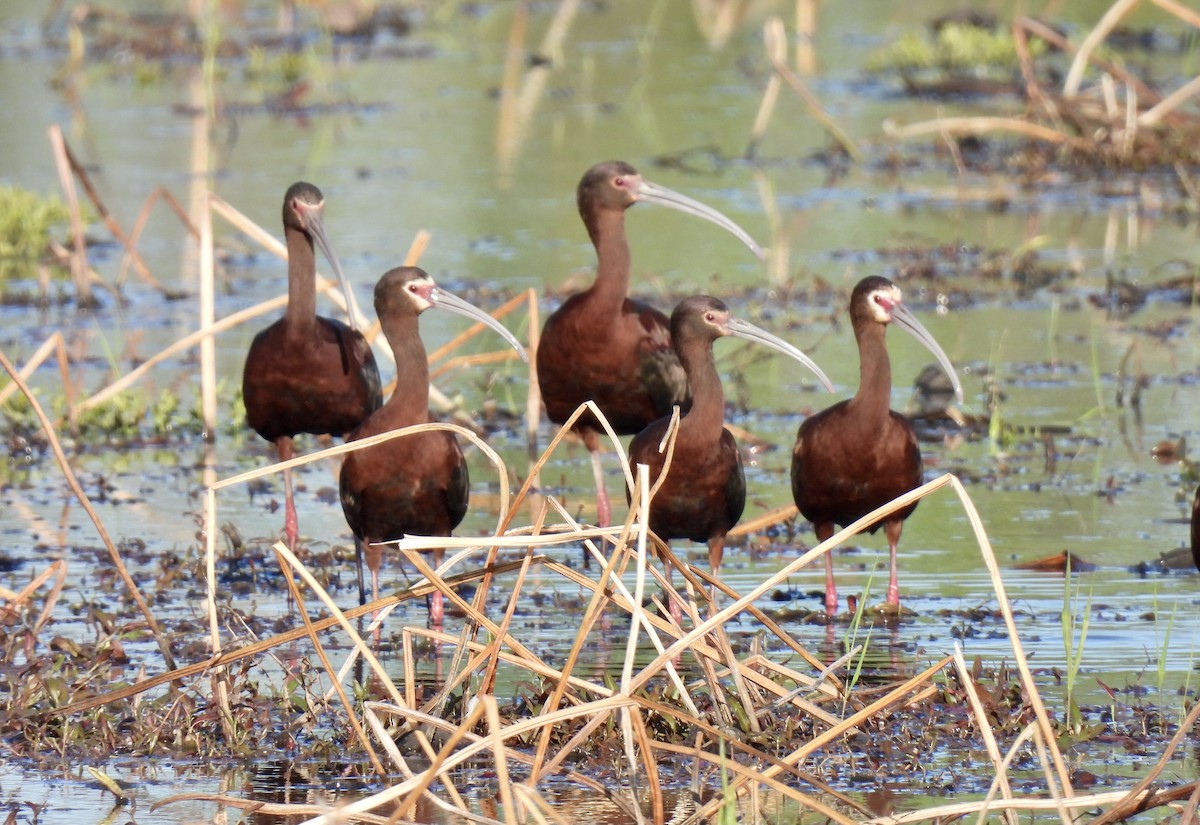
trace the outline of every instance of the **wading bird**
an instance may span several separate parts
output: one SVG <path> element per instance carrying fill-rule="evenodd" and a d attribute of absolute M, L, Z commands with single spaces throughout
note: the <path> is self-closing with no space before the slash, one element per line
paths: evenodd
<path fill-rule="evenodd" d="M 624 225 L 624 211 L 637 202 L 655 203 L 710 220 L 741 239 L 761 260 L 763 252 L 748 234 L 721 213 L 671 190 L 645 181 L 629 164 L 615 161 L 597 164 L 587 171 L 577 187 L 577 207 L 596 251 L 598 264 L 595 281 L 589 289 L 571 296 L 545 322 L 537 352 L 537 377 L 550 421 L 563 424 L 584 401 L 593 400 L 618 435 L 635 434 L 656 419 L 668 414 L 674 404 L 687 405 L 689 398 L 686 376 L 671 347 L 668 317 L 656 309 L 628 297 L 632 262 Z M 590 454 L 597 492 L 597 522 L 607 527 L 612 516 L 600 461 L 600 426 L 593 416 L 583 415 L 574 426 Z"/>
<path fill-rule="evenodd" d="M 800 426 L 792 457 L 791 478 L 794 500 L 801 514 L 813 524 L 819 542 L 835 534 L 835 525 L 844 526 L 922 484 L 922 462 L 914 430 L 906 418 L 890 409 L 891 369 L 884 338 L 887 325 L 892 322 L 915 337 L 934 354 L 952 381 L 955 394 L 961 404 L 963 391 L 953 367 L 943 350 L 901 301 L 901 290 L 885 277 L 868 277 L 857 283 L 850 300 L 850 317 L 859 352 L 861 382 L 854 397 L 836 404 L 806 419 Z M 905 520 L 916 507 L 914 503 L 867 528 L 872 533 L 883 525 L 889 546 L 890 568 L 886 604 L 899 609 L 896 549 Z M 831 554 L 825 554 L 826 583 L 825 608 L 830 617 L 836 614 L 838 601 L 833 576 Z"/>
<path fill-rule="evenodd" d="M 713 342 L 720 337 L 734 336 L 771 347 L 792 357 L 813 371 L 831 393 L 834 389 L 823 371 L 799 349 L 748 322 L 732 317 L 724 302 L 704 295 L 691 297 L 678 304 L 669 321 L 674 350 L 687 376 L 692 392 L 692 408 L 681 416 L 668 472 L 650 503 L 649 528 L 664 541 L 683 538 L 707 543 L 710 567 L 716 576 L 722 559 L 726 534 L 739 521 L 745 504 L 746 486 L 739 448 L 732 434 L 724 426 L 725 398 L 714 360 Z M 667 454 L 659 450 L 670 425 L 670 416 L 658 419 L 635 436 L 630 445 L 630 464 L 647 464 L 651 486 L 662 473 Z M 680 607 L 672 599 L 671 612 L 678 623 Z M 669 581 L 672 567 L 666 566 Z"/>
<path fill-rule="evenodd" d="M 346 323 L 316 315 L 316 268 L 314 242 L 319 245 L 332 266 L 347 299 L 347 307 L 353 306 L 348 284 L 326 234 L 323 222 L 324 198 L 317 186 L 299 181 L 288 188 L 283 201 L 283 221 L 288 257 L 288 302 L 284 317 L 255 335 L 243 370 L 243 393 L 248 425 L 264 438 L 274 443 L 280 462 L 293 457 L 293 437 L 301 433 L 344 436 L 360 424 L 382 404 L 380 376 L 371 350 L 363 335 Z M 285 470 L 285 533 L 289 547 L 295 549 L 298 531 L 290 470 Z"/>
<path fill-rule="evenodd" d="M 1200 488 L 1198 488 L 1194 501 L 1191 519 L 1191 546 L 1194 562 L 1199 572 L 1200 570 Z"/>
<path fill-rule="evenodd" d="M 469 495 L 468 467 L 454 434 L 439 430 L 404 436 L 347 454 L 340 475 L 340 497 L 346 520 L 354 535 L 361 587 L 363 558 L 371 574 L 373 599 L 379 597 L 379 572 L 384 542 L 408 535 L 449 536 L 467 511 Z M 406 266 L 389 270 L 376 285 L 374 303 L 382 330 L 395 356 L 397 372 L 396 386 L 388 401 L 347 438 L 355 440 L 397 429 L 428 422 L 429 375 L 427 354 L 419 333 L 418 316 L 431 307 L 442 308 L 484 323 L 496 331 L 527 360 L 523 347 L 498 321 L 473 305 L 439 288 L 421 268 Z M 436 591 L 429 600 L 430 620 L 435 627 L 443 622 L 443 595 Z M 440 566 L 443 550 L 434 551 L 434 567 Z"/>

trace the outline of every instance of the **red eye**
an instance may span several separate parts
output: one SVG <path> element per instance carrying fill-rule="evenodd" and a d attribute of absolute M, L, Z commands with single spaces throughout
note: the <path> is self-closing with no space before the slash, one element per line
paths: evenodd
<path fill-rule="evenodd" d="M 613 182 L 614 186 L 619 188 L 623 187 L 625 182 L 623 178 L 619 176 L 614 178 Z"/>
<path fill-rule="evenodd" d="M 715 317 L 713 313 L 709 312 L 710 313 L 706 313 L 705 318 L 707 321 L 711 322 L 715 320 Z"/>

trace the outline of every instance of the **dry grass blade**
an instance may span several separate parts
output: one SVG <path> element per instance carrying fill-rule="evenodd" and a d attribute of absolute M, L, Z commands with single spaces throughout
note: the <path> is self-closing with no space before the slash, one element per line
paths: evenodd
<path fill-rule="evenodd" d="M 275 552 L 278 563 L 296 608 L 302 619 L 310 641 L 322 664 L 341 703 L 347 719 L 360 745 L 368 756 L 374 770 L 381 780 L 386 780 L 388 775 L 373 748 L 346 692 L 339 674 L 330 661 L 305 605 L 303 595 L 295 581 L 289 566 L 290 562 L 277 548 L 283 544 L 278 542 Z"/>
<path fill-rule="evenodd" d="M 169 796 L 152 804 L 149 809 L 151 813 L 165 806 L 185 802 L 208 802 L 242 811 L 250 815 L 259 814 L 263 816 L 284 817 L 311 816 L 324 814 L 329 806 L 324 804 L 272 803 L 245 799 L 219 794 L 197 793 L 184 793 Z M 409 825 L 403 821 L 398 821 L 385 816 L 367 813 L 360 813 L 355 817 L 355 821 L 385 825 L 392 823 L 396 825 Z"/>
<path fill-rule="evenodd" d="M 1077 95 L 1091 54 L 1128 13 L 1138 4 L 1139 0 L 1117 0 L 1107 11 L 1081 44 L 1064 81 L 1063 96 L 1069 99 Z"/>
<path fill-rule="evenodd" d="M 669 742 L 656 742 L 652 745 L 656 751 L 689 757 L 701 762 L 707 762 L 717 768 L 731 772 L 743 783 L 762 785 L 839 825 L 856 825 L 856 821 L 811 795 L 799 791 L 787 784 L 731 759 L 721 760 L 718 754 Z M 698 815 L 692 817 L 692 821 L 700 821 Z"/>
<path fill-rule="evenodd" d="M 63 337 L 61 332 L 54 332 L 43 342 L 18 373 L 22 380 L 27 382 L 37 369 L 52 353 L 56 355 L 62 384 L 68 407 L 71 411 L 70 422 L 74 427 L 75 419 L 73 409 L 75 386 L 70 376 L 69 361 Z M 12 382 L 0 389 L 0 405 L 3 405 L 20 387 L 16 382 Z"/>
<path fill-rule="evenodd" d="M 954 646 L 954 661 L 956 672 L 965 692 L 978 729 L 982 735 L 988 755 L 992 760 L 996 775 L 989 793 L 989 798 L 998 790 L 1004 799 L 1011 799 L 1012 795 L 1007 775 L 1008 764 L 1001 755 L 993 730 L 987 719 L 983 705 L 978 695 L 977 687 L 963 656 L 961 644 L 957 639 Z M 1016 816 L 1012 811 L 1005 811 L 1005 818 L 1009 825 L 1020 825 Z M 978 825 L 984 825 L 986 808 L 982 808 Z"/>
<path fill-rule="evenodd" d="M 1200 720 L 1200 702 L 1194 704 L 1184 721 L 1180 725 L 1161 754 L 1159 760 L 1141 781 L 1127 792 L 1124 797 L 1105 814 L 1090 821 L 1088 825 L 1110 825 L 1146 809 L 1144 799 L 1139 799 L 1159 777 L 1175 751 Z"/>
<path fill-rule="evenodd" d="M 301 627 L 234 649 L 227 649 L 202 661 L 187 665 L 104 694 L 83 699 L 47 712 L 50 716 L 65 716 L 125 699 L 170 682 L 181 681 L 213 669 L 262 654 L 273 648 L 305 638 L 308 634 L 308 629 Z M 397 595 L 389 596 L 344 611 L 345 618 L 353 619 L 394 606 L 402 601 L 424 597 L 425 591 L 414 589 Z M 481 570 L 463 574 L 448 581 L 458 584 L 478 579 L 486 572 Z M 313 623 L 313 629 L 319 632 L 335 626 L 339 621 L 333 617 L 328 617 Z M 504 563 L 487 572 L 494 574 L 515 570 L 521 563 Z"/>
<path fill-rule="evenodd" d="M 54 577 L 55 583 L 46 597 L 44 605 L 33 625 L 32 632 L 36 635 L 48 619 L 53 608 L 57 603 L 65 581 L 67 566 L 65 560 L 56 560 L 31 580 L 18 592 L 9 591 L 5 588 L 0 589 L 0 596 L 8 603 L 2 606 L 3 611 L 15 616 L 24 603 L 30 600 L 32 596 L 45 582 Z"/>
<path fill-rule="evenodd" d="M 764 26 L 764 36 L 768 43 L 768 55 L 777 73 L 788 83 L 805 104 L 809 112 L 821 125 L 835 142 L 857 163 L 864 161 L 861 151 L 856 144 L 832 118 L 817 98 L 800 78 L 786 63 L 786 44 L 781 51 L 779 47 L 769 45 L 774 41 L 786 42 L 786 35 L 783 22 L 777 17 L 771 17 Z M 776 59 L 782 53 L 783 59 Z"/>
<path fill-rule="evenodd" d="M 1189 99 L 1200 93 L 1200 77 L 1196 77 L 1183 86 L 1168 95 L 1160 102 L 1147 111 L 1137 117 L 1137 126 L 1144 128 L 1150 128 L 1156 126 L 1170 113 L 1176 110 Z"/>
<path fill-rule="evenodd" d="M 1065 145 L 1084 151 L 1091 149 L 1091 144 L 1084 140 L 1052 128 L 1014 118 L 982 117 L 949 117 L 901 126 L 885 120 L 884 131 L 890 138 L 905 139 L 935 135 L 976 135 L 994 132 L 1012 132 L 1032 139 Z"/>
<path fill-rule="evenodd" d="M 153 277 L 137 252 L 136 248 L 153 207 L 160 198 L 165 201 L 184 227 L 190 236 L 199 241 L 199 230 L 194 226 L 186 212 L 175 197 L 165 187 L 159 186 L 153 190 L 144 203 L 135 221 L 128 240 L 123 240 L 126 250 L 121 262 L 115 284 L 119 286 L 124 284 L 129 266 L 134 266 L 142 278 L 165 294 L 167 291 L 161 287 Z"/>
<path fill-rule="evenodd" d="M 58 173 L 60 185 L 67 201 L 73 243 L 70 255 L 70 268 L 75 286 L 78 305 L 87 308 L 94 306 L 96 301 L 91 289 L 86 251 L 86 242 L 80 205 L 61 128 L 56 124 L 48 127 L 48 134 Z"/>
<path fill-rule="evenodd" d="M 97 192 L 85 167 L 78 160 L 70 148 L 69 144 L 63 139 L 62 146 L 63 152 L 72 172 L 79 182 L 111 234 L 121 243 L 125 251 L 124 259 L 132 262 L 140 277 L 148 284 L 161 293 L 166 292 L 153 276 L 136 250 L 135 239 L 128 238 Z M 117 283 L 120 284 L 123 278 L 119 277 Z"/>
<path fill-rule="evenodd" d="M 752 126 L 751 136 L 745 152 L 746 158 L 752 158 L 757 154 L 757 149 L 769 126 L 781 90 L 782 80 L 777 72 L 769 77 Z M 786 39 L 781 39 L 777 34 L 778 29 L 768 22 L 763 29 L 766 50 L 772 63 L 787 62 L 787 48 Z"/>
<path fill-rule="evenodd" d="M 167 641 L 144 598 L 125 565 L 120 554 L 70 466 L 54 428 L 38 400 L 15 368 L 4 354 L 0 351 L 0 364 L 27 399 L 45 434 L 66 481 L 95 527 L 118 573 L 130 594 L 136 603 L 157 643 L 169 669 L 175 669 L 175 661 Z"/>

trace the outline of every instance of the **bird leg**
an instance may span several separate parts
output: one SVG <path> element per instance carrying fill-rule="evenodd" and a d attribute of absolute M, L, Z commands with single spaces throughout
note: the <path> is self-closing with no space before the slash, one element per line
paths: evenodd
<path fill-rule="evenodd" d="M 283 471 L 283 480 L 285 492 L 285 537 L 289 550 L 295 552 L 298 539 L 298 521 L 294 502 L 291 472 L 290 468 Z M 292 438 L 283 436 L 276 440 L 277 455 L 280 462 L 290 460 L 294 454 Z"/>
<path fill-rule="evenodd" d="M 443 593 L 439 590 L 434 590 L 429 596 L 427 601 L 429 612 L 430 625 L 435 628 L 443 627 L 444 611 L 444 600 Z M 432 566 L 435 570 L 441 566 L 444 554 L 443 548 L 432 551 Z"/>
<path fill-rule="evenodd" d="M 360 599 L 360 605 L 366 604 L 366 594 L 364 584 L 364 565 L 363 542 L 356 535 L 354 539 L 355 544 L 357 581 Z M 372 571 L 373 577 L 372 581 L 373 587 L 377 584 L 377 580 L 374 576 L 374 571 Z M 376 597 L 378 592 L 373 591 Z"/>
<path fill-rule="evenodd" d="M 707 543 L 710 569 L 714 578 L 717 578 L 719 569 L 723 556 L 723 551 L 725 539 L 725 534 L 721 534 L 710 538 Z M 710 599 L 711 609 L 716 612 L 717 596 L 719 589 L 715 583 L 711 585 Z"/>
<path fill-rule="evenodd" d="M 597 493 L 597 526 L 602 528 L 611 525 L 611 508 L 604 481 L 603 470 L 601 463 L 601 455 L 598 449 L 590 450 L 593 472 Z"/>
<path fill-rule="evenodd" d="M 897 561 L 897 553 L 898 543 L 903 527 L 903 520 L 895 519 L 885 523 L 885 532 L 889 547 L 889 583 L 886 598 L 886 604 L 895 607 L 898 611 L 900 604 L 898 594 Z"/>
<path fill-rule="evenodd" d="M 673 566 L 670 561 L 666 552 L 659 554 L 659 559 L 663 566 L 665 578 L 668 588 L 668 607 L 671 618 L 676 627 L 682 628 L 682 603 L 676 598 L 673 583 Z"/>
<path fill-rule="evenodd" d="M 825 608 L 827 616 L 832 619 L 837 613 L 838 599 L 833 575 L 832 552 L 827 552 L 824 557 L 826 578 L 825 597 Z M 835 529 L 833 523 L 824 523 L 813 526 L 819 543 L 826 541 L 833 535 Z"/>

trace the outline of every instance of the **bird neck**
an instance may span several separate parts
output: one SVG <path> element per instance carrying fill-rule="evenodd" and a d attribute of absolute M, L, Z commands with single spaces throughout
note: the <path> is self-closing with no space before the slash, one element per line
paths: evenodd
<path fill-rule="evenodd" d="M 706 443 L 714 443 L 719 437 L 724 424 L 725 401 L 722 384 L 716 368 L 710 344 L 690 341 L 691 345 L 677 348 L 677 353 L 687 376 L 692 396 L 692 406 L 680 423 L 680 438 L 702 440 Z"/>
<path fill-rule="evenodd" d="M 286 326 L 290 334 L 302 336 L 316 325 L 316 261 L 312 240 L 303 231 L 290 227 L 285 227 L 285 233 L 288 256 L 288 302 L 285 314 Z"/>
<path fill-rule="evenodd" d="M 417 316 L 407 316 L 397 319 L 389 319 L 382 322 L 382 330 L 394 354 L 396 366 L 396 386 L 387 402 L 389 420 L 393 427 L 406 426 L 428 421 L 429 384 L 428 356 L 419 334 Z"/>
<path fill-rule="evenodd" d="M 597 254 L 597 274 L 592 290 L 595 299 L 613 307 L 614 313 L 628 294 L 631 274 L 631 255 L 624 227 L 624 211 L 604 209 L 585 217 L 585 224 Z"/>
<path fill-rule="evenodd" d="M 874 322 L 861 325 L 855 329 L 860 359 L 860 377 L 859 386 L 851 404 L 859 416 L 871 426 L 878 425 L 882 433 L 882 421 L 890 417 L 891 370 L 885 339 L 886 326 Z"/>

